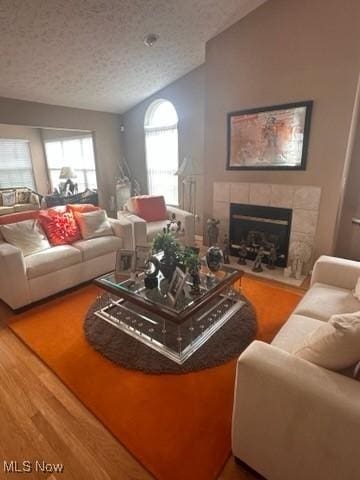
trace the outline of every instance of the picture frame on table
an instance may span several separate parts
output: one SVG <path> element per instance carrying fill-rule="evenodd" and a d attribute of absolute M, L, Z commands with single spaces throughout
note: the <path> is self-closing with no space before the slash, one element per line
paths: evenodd
<path fill-rule="evenodd" d="M 184 288 L 187 279 L 189 274 L 183 272 L 179 267 L 176 267 L 168 288 L 167 295 L 169 299 L 172 306 L 176 306 L 175 305 Z"/>
<path fill-rule="evenodd" d="M 306 165 L 313 100 L 304 101 L 231 112 L 227 114 L 227 157 L 226 170 L 306 170 Z"/>
<path fill-rule="evenodd" d="M 116 254 L 115 273 L 118 276 L 130 276 L 133 271 L 134 267 L 134 250 L 119 249 Z"/>
<path fill-rule="evenodd" d="M 147 261 L 151 255 L 151 248 L 147 246 L 136 246 L 135 248 L 134 263 L 134 271 L 137 272 L 141 272 L 145 271 Z"/>

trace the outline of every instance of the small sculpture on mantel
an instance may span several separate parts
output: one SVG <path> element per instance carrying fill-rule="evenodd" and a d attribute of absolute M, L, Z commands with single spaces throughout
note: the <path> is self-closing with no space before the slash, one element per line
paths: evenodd
<path fill-rule="evenodd" d="M 272 270 L 276 268 L 275 265 L 277 258 L 277 252 L 276 248 L 274 244 L 271 244 L 268 256 L 268 260 L 267 267 L 268 269 Z"/>
<path fill-rule="evenodd" d="M 263 271 L 262 264 L 262 260 L 265 254 L 264 247 L 260 246 L 257 252 L 257 254 L 254 263 L 253 268 L 252 266 L 252 271 L 257 272 L 261 272 Z"/>
<path fill-rule="evenodd" d="M 224 262 L 225 264 L 229 264 L 230 262 L 230 257 L 229 259 L 230 252 L 229 243 L 229 239 L 227 234 L 224 235 L 223 244 L 223 252 Z"/>
<path fill-rule="evenodd" d="M 238 264 L 242 265 L 246 265 L 246 260 L 248 253 L 247 244 L 243 239 L 240 244 L 239 252 L 238 253 L 239 257 Z"/>
<path fill-rule="evenodd" d="M 301 277 L 304 265 L 309 262 L 312 256 L 312 248 L 310 243 L 306 241 L 302 241 L 298 240 L 299 241 L 293 241 L 290 246 L 289 250 L 290 266 L 291 264 L 292 274 L 296 279 L 300 279 Z"/>
<path fill-rule="evenodd" d="M 218 241 L 219 232 L 219 228 L 218 225 L 220 224 L 220 220 L 219 220 L 215 218 L 209 218 L 207 221 L 207 229 L 209 245 L 210 247 L 213 246 L 217 245 Z"/>

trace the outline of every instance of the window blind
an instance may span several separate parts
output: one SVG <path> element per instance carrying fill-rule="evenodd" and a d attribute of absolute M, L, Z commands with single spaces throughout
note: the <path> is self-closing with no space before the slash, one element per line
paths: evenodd
<path fill-rule="evenodd" d="M 148 174 L 148 181 L 149 193 L 152 195 L 164 195 L 167 204 L 174 205 L 178 205 L 178 178 L 176 175 L 178 168 L 178 133 L 177 126 L 169 128 L 145 129 L 145 135 L 146 155 Z"/>
<path fill-rule="evenodd" d="M 24 139 L 0 139 L 0 188 L 24 187 L 28 187 L 35 190 L 35 185 L 30 150 L 29 141 Z"/>

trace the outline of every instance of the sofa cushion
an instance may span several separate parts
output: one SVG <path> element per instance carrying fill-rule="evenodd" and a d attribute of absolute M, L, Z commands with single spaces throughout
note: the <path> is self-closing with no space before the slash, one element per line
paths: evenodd
<path fill-rule="evenodd" d="M 6 215 L 11 214 L 15 212 L 15 208 L 13 205 L 12 207 L 0 206 L 0 215 Z"/>
<path fill-rule="evenodd" d="M 327 323 L 323 322 L 317 329 L 309 334 L 303 341 L 302 345 L 294 350 L 294 354 L 298 357 L 325 368 L 337 371 L 351 367 L 357 364 L 360 359 L 360 311 L 348 314 L 333 315 Z"/>
<path fill-rule="evenodd" d="M 33 254 L 26 257 L 25 260 L 27 275 L 29 279 L 38 277 L 70 266 L 82 262 L 81 252 L 79 250 L 68 245 L 62 245 L 49 248 L 48 250 Z"/>
<path fill-rule="evenodd" d="M 87 239 L 105 236 L 113 235 L 113 231 L 110 223 L 104 210 L 98 210 L 93 212 L 83 213 L 75 212 L 74 214 L 77 222 L 79 226 L 83 239 Z"/>
<path fill-rule="evenodd" d="M 163 230 L 163 228 L 166 228 L 169 221 L 167 220 L 161 220 L 163 221 L 159 221 L 147 223 L 146 227 L 147 235 L 147 242 L 152 242 L 152 241 L 159 232 L 160 234 Z"/>
<path fill-rule="evenodd" d="M 133 213 L 148 222 L 155 222 L 165 220 L 169 217 L 168 216 L 165 201 L 163 196 L 149 196 L 146 195 L 142 196 L 132 197 L 132 203 Z"/>
<path fill-rule="evenodd" d="M 308 335 L 319 327 L 319 325 L 325 324 L 322 321 L 302 315 L 292 314 L 287 321 L 282 327 L 273 340 L 272 345 L 287 352 L 292 353 L 297 347 L 301 345 L 304 340 Z"/>
<path fill-rule="evenodd" d="M 22 212 L 30 210 L 36 210 L 38 207 L 36 205 L 29 203 L 27 204 L 15 204 L 14 207 L 15 212 Z"/>
<path fill-rule="evenodd" d="M 80 251 L 82 255 L 82 260 L 85 261 L 116 251 L 122 248 L 122 239 L 116 236 L 106 236 L 102 237 L 85 240 L 81 240 L 73 243 L 72 246 Z M 115 262 L 114 267 L 115 269 Z"/>
<path fill-rule="evenodd" d="M 40 251 L 50 248 L 50 245 L 41 227 L 38 223 L 36 219 L 31 219 L 11 224 L 4 225 L 0 225 L 0 231 L 4 239 L 9 243 L 21 250 L 24 256 L 27 256 Z"/>
<path fill-rule="evenodd" d="M 307 316 L 313 317 L 324 321 L 328 321 L 332 315 L 340 313 L 350 313 L 360 310 L 360 301 L 355 298 L 350 290 L 328 285 L 327 284 L 315 283 L 312 287 L 306 294 L 295 309 L 294 313 Z"/>

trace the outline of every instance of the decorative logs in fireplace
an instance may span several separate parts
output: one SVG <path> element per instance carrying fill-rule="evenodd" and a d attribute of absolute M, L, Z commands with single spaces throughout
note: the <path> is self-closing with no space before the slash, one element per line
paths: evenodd
<path fill-rule="evenodd" d="M 239 256 L 239 263 L 246 261 L 246 259 L 255 260 L 260 248 L 262 250 L 264 263 L 267 263 L 270 268 L 275 266 L 286 267 L 288 258 L 289 243 L 292 215 L 292 210 L 283 208 L 240 204 L 232 204 L 230 206 L 230 237 L 229 242 L 231 255 L 235 256 Z"/>

